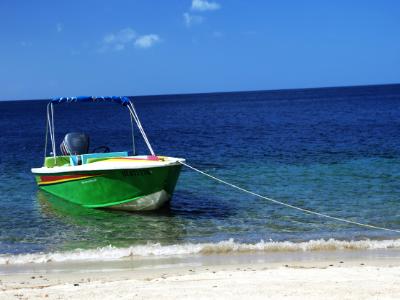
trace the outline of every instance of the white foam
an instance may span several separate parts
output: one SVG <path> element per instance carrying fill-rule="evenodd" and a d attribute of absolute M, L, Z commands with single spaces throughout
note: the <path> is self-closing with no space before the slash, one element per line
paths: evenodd
<path fill-rule="evenodd" d="M 262 240 L 260 242 L 252 244 L 235 242 L 232 238 L 228 240 L 215 243 L 191 243 L 172 245 L 162 245 L 158 243 L 139 245 L 123 248 L 118 248 L 111 246 L 88 250 L 78 249 L 71 251 L 47 253 L 22 254 L 18 255 L 0 255 L 0 265 L 11 264 L 42 263 L 58 262 L 77 261 L 106 261 L 117 260 L 127 258 L 141 258 L 150 257 L 157 258 L 200 254 L 201 255 L 231 253 L 272 252 L 305 251 L 348 250 L 389 249 L 400 249 L 400 239 L 392 240 L 374 240 L 344 241 L 332 239 L 324 240 L 325 239 L 312 240 L 305 242 L 292 242 L 288 241 L 278 242 L 270 241 L 266 242 Z"/>

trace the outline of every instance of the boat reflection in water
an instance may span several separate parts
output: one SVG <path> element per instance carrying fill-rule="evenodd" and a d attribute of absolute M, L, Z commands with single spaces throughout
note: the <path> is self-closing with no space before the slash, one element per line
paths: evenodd
<path fill-rule="evenodd" d="M 86 249 L 109 246 L 124 247 L 135 245 L 151 243 L 174 244 L 180 240 L 185 239 L 186 233 L 186 220 L 178 215 L 175 215 L 168 206 L 162 210 L 150 212 L 135 213 L 123 211 L 103 210 L 86 208 L 72 203 L 61 198 L 41 190 L 37 192 L 38 203 L 44 219 L 52 223 L 52 226 L 59 226 L 59 232 L 61 236 L 57 237 L 60 243 L 55 250 L 70 250 L 78 248 Z"/>

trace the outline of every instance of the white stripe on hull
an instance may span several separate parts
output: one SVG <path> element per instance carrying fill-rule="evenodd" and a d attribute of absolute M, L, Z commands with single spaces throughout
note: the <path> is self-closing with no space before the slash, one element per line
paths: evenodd
<path fill-rule="evenodd" d="M 153 193 L 138 199 L 136 199 L 130 202 L 125 203 L 107 207 L 109 209 L 121 210 L 130 211 L 142 211 L 155 210 L 163 206 L 167 202 L 169 201 L 171 197 L 165 190 L 161 190 L 161 191 Z"/>
<path fill-rule="evenodd" d="M 129 160 L 129 158 L 140 158 L 140 156 L 135 156 L 133 157 L 123 157 L 121 161 L 107 160 L 99 161 L 91 163 L 74 166 L 55 166 L 51 168 L 46 167 L 36 168 L 31 169 L 32 173 L 36 175 L 45 174 L 49 174 L 70 173 L 88 171 L 100 171 L 115 170 L 138 169 L 143 169 L 150 168 L 163 167 L 175 165 L 180 165 L 180 162 L 185 162 L 185 160 L 181 158 L 166 157 L 162 160 L 157 161 L 145 160 L 141 161 Z"/>

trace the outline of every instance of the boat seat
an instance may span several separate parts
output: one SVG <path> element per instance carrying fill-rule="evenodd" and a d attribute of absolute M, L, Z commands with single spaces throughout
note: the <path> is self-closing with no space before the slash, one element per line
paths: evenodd
<path fill-rule="evenodd" d="M 71 155 L 70 160 L 70 164 L 73 166 L 79 165 L 78 164 L 79 159 L 83 164 L 91 163 L 92 162 L 110 158 L 115 157 L 126 157 L 128 156 L 128 152 L 124 151 L 121 152 L 117 152 L 101 153 L 93 153 L 80 155 L 80 157 L 77 155 Z"/>
<path fill-rule="evenodd" d="M 54 157 L 50 156 L 52 157 L 46 157 L 45 159 L 44 166 L 48 168 L 51 168 L 61 166 L 69 166 L 70 164 L 70 157 L 68 156 L 57 156 L 55 160 Z"/>

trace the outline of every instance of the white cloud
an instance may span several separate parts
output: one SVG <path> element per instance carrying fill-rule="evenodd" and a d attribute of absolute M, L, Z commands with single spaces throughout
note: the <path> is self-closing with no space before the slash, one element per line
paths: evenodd
<path fill-rule="evenodd" d="M 130 47 L 134 46 L 137 48 L 148 48 L 161 41 L 160 37 L 156 34 L 138 35 L 132 28 L 128 27 L 114 33 L 109 33 L 104 36 L 102 40 L 100 48 L 98 50 L 99 52 L 116 51 L 122 51 Z"/>
<path fill-rule="evenodd" d="M 59 34 L 63 29 L 63 24 L 61 23 L 57 23 L 56 25 L 56 29 Z"/>
<path fill-rule="evenodd" d="M 121 51 L 125 49 L 128 44 L 134 42 L 134 41 L 137 36 L 136 32 L 132 29 L 132 28 L 128 27 L 114 33 L 109 33 L 104 36 L 102 41 L 102 45 L 99 50 L 101 52 L 105 52 L 109 50 L 117 51 Z"/>
<path fill-rule="evenodd" d="M 140 36 L 136 39 L 135 44 L 135 46 L 139 48 L 147 48 L 151 47 L 156 43 L 160 42 L 160 39 L 158 35 L 154 34 L 149 34 L 147 35 Z"/>
<path fill-rule="evenodd" d="M 194 24 L 199 24 L 203 22 L 204 20 L 205 19 L 201 16 L 189 14 L 190 13 L 185 12 L 183 15 L 184 20 L 187 27 L 189 27 Z"/>
<path fill-rule="evenodd" d="M 191 10 L 196 11 L 202 11 L 217 10 L 222 6 L 216 2 L 211 2 L 204 0 L 192 0 L 192 3 Z"/>
<path fill-rule="evenodd" d="M 128 43 L 134 40 L 137 36 L 136 32 L 132 29 L 128 27 L 123 29 L 118 32 L 114 33 L 110 33 L 105 36 L 104 35 L 103 41 L 104 43 L 109 44 L 123 44 Z"/>
<path fill-rule="evenodd" d="M 221 6 L 219 3 L 205 0 L 192 0 L 191 8 L 191 12 L 192 11 L 200 12 L 217 10 L 221 8 Z M 202 24 L 205 19 L 203 16 L 199 15 L 191 14 L 187 12 L 186 11 L 183 15 L 184 21 L 187 27 L 190 27 L 195 24 Z"/>

